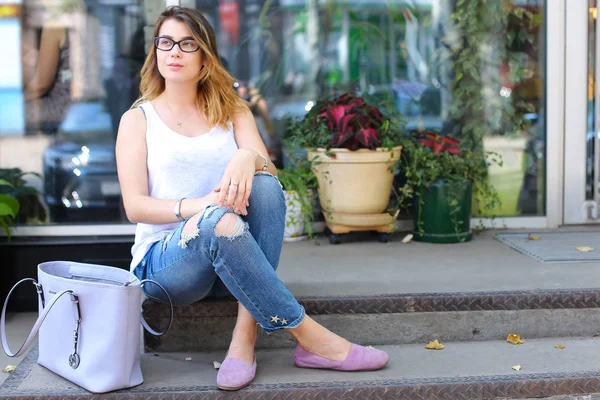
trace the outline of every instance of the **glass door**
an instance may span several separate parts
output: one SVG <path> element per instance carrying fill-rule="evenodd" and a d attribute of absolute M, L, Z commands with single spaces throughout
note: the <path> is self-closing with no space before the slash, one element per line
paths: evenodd
<path fill-rule="evenodd" d="M 598 10 L 597 6 L 598 0 L 589 0 L 578 2 L 570 2 L 566 10 L 566 27 L 565 132 L 564 203 L 564 224 L 579 224 L 600 223 L 598 182 L 600 177 L 598 172 L 600 167 L 598 134 L 600 127 L 600 105 L 598 101 L 600 94 L 600 88 L 597 84 L 600 73 L 599 31 L 597 24 Z"/>

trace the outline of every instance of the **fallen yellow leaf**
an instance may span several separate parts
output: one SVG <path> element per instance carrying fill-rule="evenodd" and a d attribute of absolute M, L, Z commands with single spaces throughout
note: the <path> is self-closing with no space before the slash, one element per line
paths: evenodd
<path fill-rule="evenodd" d="M 433 341 L 432 341 L 426 346 L 425 347 L 426 349 L 439 350 L 443 349 L 444 347 L 443 343 L 442 345 L 437 339 Z"/>
<path fill-rule="evenodd" d="M 594 251 L 594 248 L 587 246 L 577 246 L 576 249 L 581 252 L 589 252 Z"/>
<path fill-rule="evenodd" d="M 528 235 L 528 240 L 532 240 L 535 241 L 540 240 L 540 236 L 530 235 L 532 234 Z"/>
<path fill-rule="evenodd" d="M 16 366 L 14 365 L 8 365 L 0 371 L 3 373 L 12 373 L 16 368 Z"/>
<path fill-rule="evenodd" d="M 221 366 L 221 363 L 217 361 L 213 361 L 213 363 L 214 369 L 218 370 Z"/>
<path fill-rule="evenodd" d="M 511 368 L 514 370 L 519 371 L 521 370 L 521 366 L 520 365 L 516 365 Z"/>
<path fill-rule="evenodd" d="M 555 348 L 559 349 L 563 349 L 567 348 L 565 346 L 561 344 L 557 344 L 555 347 Z"/>
<path fill-rule="evenodd" d="M 509 334 L 506 340 L 510 343 L 517 345 L 518 344 L 523 344 L 524 342 L 520 337 L 518 334 Z"/>

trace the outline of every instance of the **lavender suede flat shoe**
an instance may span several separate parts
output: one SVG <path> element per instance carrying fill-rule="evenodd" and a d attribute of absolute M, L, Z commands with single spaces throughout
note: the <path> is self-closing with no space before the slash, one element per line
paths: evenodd
<path fill-rule="evenodd" d="M 246 362 L 236 358 L 226 358 L 221 365 L 218 372 L 216 381 L 217 387 L 223 390 L 230 390 L 228 391 L 238 390 L 248 385 L 255 377 L 257 365 L 255 356 L 252 366 Z"/>
<path fill-rule="evenodd" d="M 337 361 L 326 358 L 307 351 L 297 344 L 295 355 L 295 365 L 304 368 L 331 369 L 342 371 L 371 371 L 383 368 L 388 363 L 388 354 L 383 351 L 352 344 L 349 353 L 344 361 Z"/>

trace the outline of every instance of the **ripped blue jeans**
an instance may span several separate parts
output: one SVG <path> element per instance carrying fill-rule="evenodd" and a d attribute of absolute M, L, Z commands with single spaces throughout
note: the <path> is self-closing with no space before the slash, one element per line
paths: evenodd
<path fill-rule="evenodd" d="M 189 234 L 182 234 L 186 221 L 162 240 L 152 245 L 134 272 L 139 279 L 154 279 L 167 290 L 175 305 L 186 305 L 210 296 L 221 296 L 231 293 L 250 313 L 267 333 L 286 328 L 296 327 L 304 319 L 305 311 L 283 284 L 276 273 L 283 241 L 286 208 L 283 194 L 278 179 L 269 174 L 256 174 L 253 180 L 252 191 L 249 199 L 248 216 L 240 217 L 224 207 L 208 206 L 198 221 L 197 230 Z M 152 299 L 165 301 L 163 294 L 153 285 L 146 285 L 143 290 Z"/>

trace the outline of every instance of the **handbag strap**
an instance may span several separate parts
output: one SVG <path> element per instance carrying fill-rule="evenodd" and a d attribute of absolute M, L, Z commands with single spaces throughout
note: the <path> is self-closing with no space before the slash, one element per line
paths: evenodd
<path fill-rule="evenodd" d="M 6 354 L 10 357 L 19 357 L 26 351 L 35 338 L 43 322 L 54 305 L 64 294 L 71 294 L 71 299 L 74 304 L 74 310 L 75 322 L 80 322 L 80 314 L 78 296 L 71 290 L 64 290 L 56 294 L 46 306 L 44 304 L 44 299 L 40 284 L 34 278 L 25 278 L 15 284 L 9 292 L 5 300 L 0 317 L 0 334 L 3 348 Z M 37 290 L 39 299 L 43 305 L 43 310 L 36 321 L 30 333 L 24 342 L 14 354 L 8 344 L 6 333 L 6 311 L 9 300 L 13 292 L 18 286 L 27 281 L 32 281 Z M 152 335 L 161 336 L 165 334 L 171 327 L 173 322 L 174 314 L 173 304 L 167 291 L 161 285 L 154 281 L 150 280 L 143 280 L 140 284 L 151 283 L 159 287 L 165 294 L 169 302 L 170 310 L 170 317 L 168 327 L 162 332 L 158 332 L 152 329 L 144 319 L 142 314 L 141 319 L 141 323 L 145 329 L 149 331 Z"/>
<path fill-rule="evenodd" d="M 166 296 L 168 300 L 170 308 L 170 316 L 169 323 L 166 329 L 162 332 L 158 332 L 152 329 L 144 319 L 143 314 L 141 317 L 141 323 L 146 330 L 150 333 L 155 336 L 161 336 L 165 334 L 171 327 L 173 322 L 174 316 L 174 309 L 172 301 L 167 291 L 160 284 L 155 281 L 147 279 L 145 279 L 140 282 L 143 288 L 144 283 L 151 283 L 159 287 Z"/>
<path fill-rule="evenodd" d="M 35 338 L 44 320 L 56 302 L 65 294 L 71 294 L 71 298 L 74 304 L 75 312 L 75 321 L 78 322 L 80 318 L 78 299 L 77 295 L 71 290 L 65 290 L 58 293 L 54 296 L 39 316 L 26 340 L 16 352 L 13 354 L 9 347 L 6 335 L 6 328 L 5 317 L 8 301 L 13 291 L 22 283 L 26 281 L 33 281 L 35 286 L 39 289 L 41 287 L 33 278 L 27 278 L 18 282 L 13 287 L 8 294 L 4 303 L 0 319 L 0 332 L 3 348 L 6 354 L 10 357 L 19 357 L 25 352 Z M 43 297 L 38 290 L 39 297 L 43 305 Z"/>

